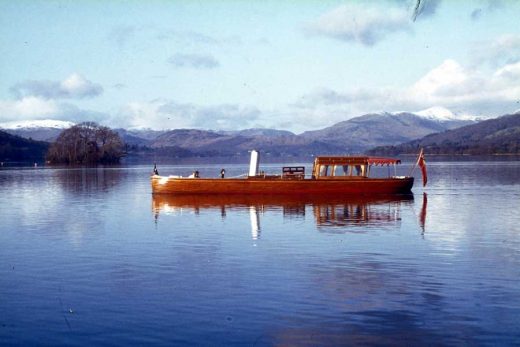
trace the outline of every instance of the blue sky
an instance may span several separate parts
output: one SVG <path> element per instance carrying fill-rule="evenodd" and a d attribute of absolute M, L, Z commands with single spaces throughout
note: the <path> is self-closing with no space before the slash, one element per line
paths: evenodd
<path fill-rule="evenodd" d="M 446 107 L 457 114 L 493 117 L 520 109 L 520 3 L 513 1 L 461 1 L 421 0 L 414 0 L 368 1 L 21 1 L 0 1 L 0 122 L 35 119 L 57 119 L 75 121 L 93 120 L 112 127 L 191 128 L 231 130 L 255 127 L 278 128 L 297 132 L 320 128 L 370 112 L 417 111 L 436 106 Z"/>

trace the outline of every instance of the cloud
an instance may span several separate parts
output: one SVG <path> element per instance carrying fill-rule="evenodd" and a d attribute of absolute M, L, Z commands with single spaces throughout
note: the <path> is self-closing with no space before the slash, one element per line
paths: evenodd
<path fill-rule="evenodd" d="M 478 77 L 476 73 L 467 71 L 459 63 L 451 59 L 446 60 L 440 65 L 429 72 L 414 84 L 410 91 L 419 96 L 428 97 L 434 96 L 445 97 L 454 96 L 457 94 L 466 94 L 475 92 L 484 81 Z"/>
<path fill-rule="evenodd" d="M 470 17 L 473 21 L 476 21 L 482 18 L 483 15 L 505 8 L 505 5 L 503 1 L 499 0 L 484 0 L 486 1 L 481 1 L 482 5 L 481 7 L 476 8 L 471 12 Z"/>
<path fill-rule="evenodd" d="M 79 74 L 73 73 L 63 81 L 59 82 L 46 80 L 44 81 L 30 80 L 19 83 L 11 87 L 10 90 L 18 99 L 30 96 L 40 97 L 46 99 L 52 99 L 71 98 L 78 99 L 95 97 L 103 93 L 103 88 L 99 85 L 88 80 Z"/>
<path fill-rule="evenodd" d="M 339 92 L 327 89 L 316 90 L 309 94 L 304 96 L 291 106 L 305 114 L 326 114 L 337 116 L 333 121 L 339 121 L 354 116 L 377 111 L 415 111 L 435 106 L 443 106 L 464 114 L 471 114 L 479 116 L 501 115 L 512 111 L 520 97 L 520 86 L 517 82 L 520 78 L 520 62 L 506 65 L 498 69 L 491 74 L 484 74 L 477 70 L 464 67 L 454 60 L 448 59 L 430 71 L 411 85 L 401 88 L 393 88 L 351 89 L 344 92 Z"/>
<path fill-rule="evenodd" d="M 171 100 L 153 100 L 149 102 L 133 102 L 128 104 L 120 110 L 117 121 L 121 126 L 130 127 L 149 127 L 157 129 L 171 128 L 169 129 L 180 128 L 216 129 L 235 130 L 257 126 L 261 113 L 257 108 L 232 104 L 225 104 L 209 106 L 201 106 L 189 103 L 181 103 Z"/>
<path fill-rule="evenodd" d="M 74 105 L 67 103 L 60 103 L 55 100 L 43 98 L 35 96 L 28 96 L 15 100 L 0 100 L 0 122 L 26 120 L 51 119 L 64 120 L 75 122 L 90 120 L 99 122 L 107 120 L 109 117 L 107 114 L 99 112 L 81 109 Z"/>
<path fill-rule="evenodd" d="M 382 91 L 378 89 L 371 89 L 358 88 L 350 90 L 349 91 L 340 93 L 336 91 L 327 88 L 315 89 L 312 93 L 303 96 L 291 106 L 301 109 L 306 109 L 315 105 L 323 105 L 328 106 L 343 105 L 371 100 L 383 97 Z"/>
<path fill-rule="evenodd" d="M 411 30 L 409 18 L 407 12 L 401 7 L 390 6 L 392 7 L 377 6 L 373 3 L 368 4 L 356 3 L 349 3 L 338 7 L 324 14 L 306 27 L 307 34 L 318 35 L 349 42 L 357 42 L 367 46 L 371 46 L 383 39 L 390 33 Z"/>
<path fill-rule="evenodd" d="M 29 97 L 25 97 L 19 100 L 11 101 L 0 100 L 0 115 L 3 120 L 15 120 L 20 118 L 18 117 L 28 117 L 45 118 L 57 113 L 59 108 L 57 104 L 54 100 L 47 100 L 31 96 Z"/>
<path fill-rule="evenodd" d="M 313 22 L 308 23 L 304 29 L 307 34 L 315 36 L 323 36 L 347 42 L 356 42 L 368 46 L 372 46 L 386 38 L 389 34 L 399 32 L 412 32 L 412 21 L 432 17 L 436 12 L 442 0 L 393 0 L 385 2 L 351 2 L 340 6 L 324 14 Z"/>
<path fill-rule="evenodd" d="M 520 34 L 508 34 L 497 37 L 496 39 L 492 40 L 476 42 L 471 50 L 471 54 L 478 64 L 485 63 L 489 63 L 495 67 L 501 65 L 514 63 L 520 61 Z"/>
<path fill-rule="evenodd" d="M 192 54 L 176 54 L 168 59 L 168 62 L 176 67 L 182 68 L 183 67 L 189 67 L 197 69 L 212 69 L 216 68 L 220 65 L 218 61 L 211 55 Z"/>
<path fill-rule="evenodd" d="M 518 62 L 513 64 L 509 64 L 497 70 L 493 75 L 492 81 L 497 85 L 501 85 L 507 87 L 511 83 L 517 83 L 520 79 L 520 62 Z"/>

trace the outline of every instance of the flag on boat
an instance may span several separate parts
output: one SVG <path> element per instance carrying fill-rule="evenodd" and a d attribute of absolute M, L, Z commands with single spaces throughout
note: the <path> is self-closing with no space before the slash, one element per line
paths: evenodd
<path fill-rule="evenodd" d="M 424 157 L 423 149 L 421 148 L 416 165 L 418 165 L 419 166 L 421 170 L 423 183 L 423 187 L 426 186 L 427 182 L 427 176 L 426 163 Z"/>

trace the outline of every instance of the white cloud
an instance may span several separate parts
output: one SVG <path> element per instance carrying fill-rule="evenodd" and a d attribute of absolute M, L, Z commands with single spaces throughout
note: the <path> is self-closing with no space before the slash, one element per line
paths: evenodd
<path fill-rule="evenodd" d="M 330 123 L 366 113 L 382 111 L 394 112 L 399 111 L 413 111 L 436 106 L 443 106 L 462 114 L 470 114 L 478 116 L 496 116 L 511 112 L 517 107 L 517 103 L 520 99 L 520 62 L 506 65 L 487 76 L 477 70 L 465 68 L 453 60 L 446 60 L 410 86 L 399 88 L 352 89 L 342 92 L 325 89 L 315 91 L 303 97 L 293 106 L 302 113 L 314 115 L 328 112 L 330 118 L 337 114 L 338 119 L 332 119 Z"/>
<path fill-rule="evenodd" d="M 373 45 L 384 38 L 388 34 L 394 32 L 411 30 L 409 15 L 403 7 L 390 7 L 380 3 L 349 3 L 340 6 L 324 14 L 319 18 L 307 26 L 307 32 L 311 34 L 324 36 L 344 41 L 354 41 L 368 46 Z"/>
<path fill-rule="evenodd" d="M 47 100 L 37 97 L 32 96 L 13 101 L 9 100 L 8 101 L 0 100 L 0 116 L 4 121 L 11 120 L 15 120 L 21 118 L 30 118 L 32 117 L 40 119 L 45 118 L 57 113 L 59 108 L 56 102 L 52 100 Z"/>
<path fill-rule="evenodd" d="M 495 72 L 493 76 L 496 80 L 500 81 L 504 81 L 517 83 L 520 79 L 520 62 L 518 62 L 514 64 L 509 64 L 499 69 Z"/>
<path fill-rule="evenodd" d="M 486 82 L 474 71 L 469 71 L 453 60 L 449 59 L 444 61 L 441 65 L 433 69 L 413 85 L 410 91 L 418 98 L 447 97 L 454 97 L 460 95 L 465 95 L 476 92 L 474 90 L 481 88 L 482 83 Z"/>
<path fill-rule="evenodd" d="M 225 104 L 209 106 L 200 106 L 188 103 L 180 103 L 170 100 L 155 100 L 148 102 L 133 102 L 128 104 L 122 108 L 114 122 L 124 127 L 137 128 L 170 129 L 183 128 L 214 129 L 236 130 L 258 126 L 258 121 L 260 117 L 260 111 L 254 107 L 243 106 L 232 104 Z"/>
<path fill-rule="evenodd" d="M 102 91 L 102 87 L 100 85 L 93 83 L 82 76 L 76 73 L 74 73 L 68 77 L 60 83 L 60 88 L 64 95 L 71 97 L 76 97 L 80 98 L 85 97 L 90 97 L 99 95 Z"/>
<path fill-rule="evenodd" d="M 471 54 L 478 64 L 485 63 L 487 62 L 494 66 L 499 66 L 505 64 L 511 64 L 520 61 L 520 34 L 506 34 L 501 36 L 500 36 L 493 40 L 476 42 L 471 50 Z"/>
<path fill-rule="evenodd" d="M 107 114 L 94 111 L 84 110 L 80 109 L 76 106 L 68 103 L 60 103 L 55 100 L 45 99 L 40 97 L 30 96 L 15 100 L 0 100 L 0 122 L 28 120 L 54 119 L 78 122 L 89 120 L 100 122 L 104 121 L 108 118 Z"/>
<path fill-rule="evenodd" d="M 59 82 L 44 80 L 43 81 L 31 80 L 22 82 L 15 85 L 10 88 L 11 92 L 19 99 L 26 97 L 33 96 L 48 99 L 73 98 L 77 99 L 94 97 L 103 93 L 103 88 L 99 85 L 88 80 L 78 73 L 73 73 L 64 80 Z"/>
<path fill-rule="evenodd" d="M 472 112 L 478 112 L 482 110 L 489 112 L 493 110 L 500 112 L 506 112 L 507 106 L 517 102 L 520 98 L 520 86 L 518 82 L 520 75 L 520 63 L 509 64 L 495 71 L 490 77 L 476 70 L 465 69 L 453 60 L 448 60 L 434 69 L 410 88 L 410 94 L 416 101 L 423 100 L 433 105 L 455 106 L 468 109 Z"/>

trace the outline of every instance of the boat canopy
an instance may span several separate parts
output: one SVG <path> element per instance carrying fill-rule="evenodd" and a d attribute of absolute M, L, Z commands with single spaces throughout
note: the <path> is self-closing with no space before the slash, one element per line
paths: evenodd
<path fill-rule="evenodd" d="M 368 177 L 372 166 L 387 166 L 394 165 L 395 170 L 395 165 L 401 162 L 399 159 L 363 156 L 320 156 L 315 158 L 313 170 L 313 178 L 321 179 L 325 179 L 333 177 L 353 178 L 356 177 Z"/>
<path fill-rule="evenodd" d="M 315 157 L 315 161 L 314 165 L 374 165 L 379 166 L 400 164 L 401 160 L 397 159 L 380 157 L 356 156 L 326 156 Z"/>

